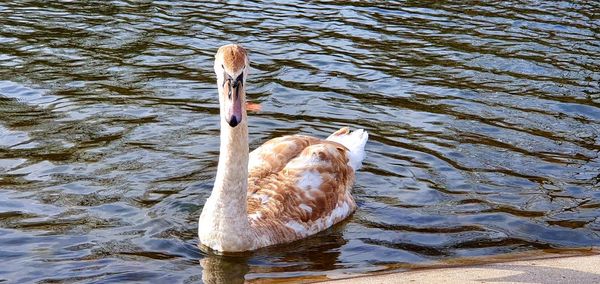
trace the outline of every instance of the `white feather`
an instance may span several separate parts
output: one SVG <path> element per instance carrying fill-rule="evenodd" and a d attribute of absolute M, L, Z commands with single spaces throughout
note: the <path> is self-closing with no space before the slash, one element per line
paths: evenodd
<path fill-rule="evenodd" d="M 249 214 L 248 216 L 251 220 L 255 221 L 262 217 L 262 213 L 260 212 L 255 212 L 257 213 Z"/>
<path fill-rule="evenodd" d="M 304 226 L 298 222 L 293 220 L 289 221 L 285 224 L 285 225 L 293 230 L 297 233 L 302 234 L 300 235 L 305 235 L 307 234 L 307 230 L 305 226 Z"/>
<path fill-rule="evenodd" d="M 306 236 L 314 234 L 334 225 L 336 221 L 342 220 L 348 216 L 352 211 L 351 207 L 348 203 L 344 202 L 337 206 L 329 215 L 323 217 L 316 220 L 310 225 L 300 223 L 294 220 L 289 221 L 284 225 L 292 229 L 297 233 Z M 302 207 L 303 203 L 299 206 Z"/>
<path fill-rule="evenodd" d="M 368 133 L 362 129 L 358 129 L 348 134 L 335 135 L 335 134 L 328 137 L 327 140 L 332 141 L 339 143 L 343 145 L 349 149 L 349 164 L 356 172 L 362 166 L 362 162 L 365 157 L 365 152 L 364 148 L 368 139 Z"/>
<path fill-rule="evenodd" d="M 322 178 L 319 172 L 314 170 L 304 171 L 303 173 L 299 180 L 297 184 L 300 188 L 305 190 L 314 189 L 319 189 L 322 183 Z"/>
<path fill-rule="evenodd" d="M 270 197 L 268 195 L 262 194 L 253 194 L 252 197 L 261 201 L 261 204 L 265 204 L 269 201 Z"/>
<path fill-rule="evenodd" d="M 306 213 L 310 213 L 308 214 L 312 213 L 312 208 L 309 206 L 303 203 L 299 205 L 300 208 L 306 211 L 308 212 Z"/>

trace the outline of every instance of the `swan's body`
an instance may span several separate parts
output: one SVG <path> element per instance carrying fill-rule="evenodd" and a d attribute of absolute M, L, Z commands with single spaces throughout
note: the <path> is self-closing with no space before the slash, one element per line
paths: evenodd
<path fill-rule="evenodd" d="M 356 204 L 350 192 L 354 181 L 354 173 L 360 166 L 364 157 L 364 147 L 369 135 L 361 129 L 350 133 L 347 128 L 340 129 L 325 140 L 307 136 L 294 135 L 272 139 L 250 153 L 248 149 L 248 133 L 245 103 L 245 83 L 248 67 L 248 60 L 245 50 L 237 45 L 227 45 L 220 48 L 216 56 L 215 69 L 218 79 L 221 120 L 221 140 L 219 162 L 214 188 L 201 213 L 198 232 L 201 244 L 219 251 L 232 252 L 252 250 L 266 246 L 290 242 L 319 232 L 348 217 L 356 208 Z"/>

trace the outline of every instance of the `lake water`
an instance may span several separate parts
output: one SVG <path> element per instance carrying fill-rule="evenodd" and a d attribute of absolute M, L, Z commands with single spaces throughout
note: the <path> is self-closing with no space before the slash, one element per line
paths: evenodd
<path fill-rule="evenodd" d="M 375 4 L 350 1 L 303 1 L 272 4 L 251 1 L 198 3 L 179 1 L 5 1 L 0 4 L 0 265 L 0 282 L 160 282 L 239 281 L 313 279 L 412 266 L 452 259 L 545 249 L 586 248 L 600 245 L 600 3 L 596 1 L 504 1 L 452 4 L 433 1 L 379 1 Z M 212 64 L 217 47 L 232 42 L 242 43 L 250 52 L 252 69 L 248 82 L 248 99 L 264 108 L 249 118 L 251 149 L 276 136 L 299 133 L 325 137 L 342 126 L 365 128 L 370 134 L 365 162 L 353 191 L 360 208 L 347 222 L 309 239 L 284 246 L 228 257 L 208 254 L 197 249 L 197 220 L 212 187 L 218 158 L 219 129 L 217 93 Z"/>

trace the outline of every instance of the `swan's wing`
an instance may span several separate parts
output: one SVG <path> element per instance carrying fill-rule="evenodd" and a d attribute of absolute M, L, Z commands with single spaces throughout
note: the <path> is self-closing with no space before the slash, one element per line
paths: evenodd
<path fill-rule="evenodd" d="M 280 171 L 262 177 L 251 175 L 249 179 L 248 211 L 250 220 L 254 227 L 263 227 L 264 234 L 273 238 L 287 238 L 287 241 L 314 234 L 344 219 L 355 210 L 356 205 L 350 193 L 354 180 L 354 171 L 348 164 L 348 150 L 339 143 L 317 139 L 313 144 L 307 146 L 281 167 Z"/>
<path fill-rule="evenodd" d="M 276 173 L 282 170 L 289 161 L 296 157 L 307 147 L 312 144 L 317 143 L 320 139 L 308 136 L 296 135 L 284 136 L 272 139 L 268 141 L 250 153 L 249 160 L 249 170 L 250 176 L 263 177 Z"/>

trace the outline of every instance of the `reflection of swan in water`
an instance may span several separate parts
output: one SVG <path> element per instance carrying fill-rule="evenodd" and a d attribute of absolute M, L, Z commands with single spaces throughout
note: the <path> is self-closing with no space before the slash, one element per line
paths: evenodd
<path fill-rule="evenodd" d="M 247 53 L 240 45 L 227 45 L 220 48 L 216 55 L 214 67 L 218 80 L 221 122 L 221 143 L 217 174 L 212 194 L 205 204 L 199 220 L 198 236 L 201 244 L 218 251 L 234 252 L 247 251 L 276 244 L 286 243 L 315 234 L 343 220 L 355 210 L 356 204 L 350 192 L 353 184 L 355 171 L 360 167 L 365 154 L 363 150 L 369 134 L 362 130 L 351 132 L 346 128 L 340 129 L 325 140 L 313 137 L 297 135 L 280 137 L 270 140 L 249 155 L 245 89 L 249 66 Z"/>
<path fill-rule="evenodd" d="M 243 283 L 246 279 L 246 275 L 250 273 L 259 273 L 264 276 L 270 273 L 277 273 L 277 278 L 285 277 L 285 273 L 294 273 L 294 277 L 298 277 L 298 272 L 305 272 L 305 280 L 325 280 L 322 275 L 327 271 L 338 269 L 340 252 L 339 248 L 346 244 L 346 240 L 342 237 L 343 224 L 335 226 L 323 233 L 282 246 L 274 246 L 254 251 L 224 255 L 207 252 L 200 261 L 202 268 L 202 282 L 207 283 Z M 276 264 L 272 266 L 264 266 L 263 263 Z M 248 280 L 252 280 L 253 276 L 249 275 Z"/>
<path fill-rule="evenodd" d="M 248 257 L 229 257 L 211 254 L 200 260 L 200 263 L 203 269 L 202 274 L 202 282 L 207 284 L 218 283 L 230 283 L 234 284 L 239 283 L 244 283 L 245 279 L 245 275 L 249 272 Z"/>

